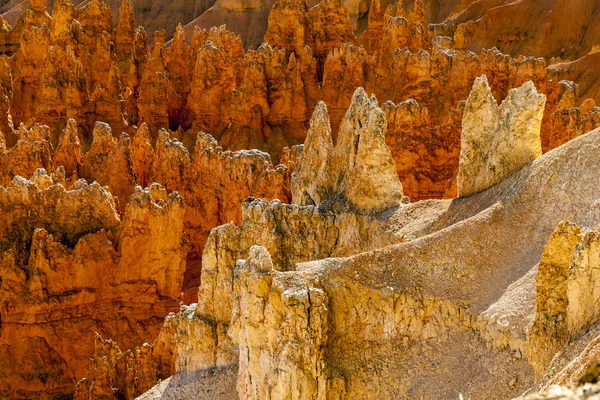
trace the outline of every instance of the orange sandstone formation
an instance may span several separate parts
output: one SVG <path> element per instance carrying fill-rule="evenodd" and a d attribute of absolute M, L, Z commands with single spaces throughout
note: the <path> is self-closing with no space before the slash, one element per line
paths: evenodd
<path fill-rule="evenodd" d="M 516 396 L 534 384 L 566 383 L 581 367 L 574 354 L 590 360 L 595 349 L 579 350 L 596 328 L 595 295 L 580 289 L 594 284 L 594 235 L 566 222 L 547 240 L 559 221 L 569 218 L 582 227 L 597 225 L 597 132 L 587 133 L 600 125 L 595 10 L 592 2 L 478 1 L 402 1 L 390 4 L 376 0 L 270 1 L 204 0 L 181 2 L 139 0 L 111 1 L 34 0 L 0 6 L 7 13 L 0 23 L 0 227 L 0 397 L 24 397 L 133 398 L 172 374 L 219 367 L 238 371 L 237 390 L 241 398 L 318 398 L 394 397 L 455 398 L 460 389 L 472 398 Z M 452 362 L 454 350 L 465 356 L 460 365 Z M 431 380 L 450 382 L 444 388 L 432 387 Z M 581 57 L 571 61 L 539 56 Z"/>
<path fill-rule="evenodd" d="M 210 133 L 226 149 L 258 148 L 279 159 L 282 148 L 303 143 L 311 114 L 318 100 L 324 100 L 329 109 L 334 135 L 355 89 L 362 86 L 381 100 L 401 103 L 411 98 L 427 109 L 428 123 L 417 115 L 406 125 L 427 126 L 432 135 L 415 134 L 432 143 L 441 135 L 449 137 L 443 148 L 426 146 L 448 155 L 447 161 L 431 161 L 423 154 L 399 160 L 403 149 L 393 147 L 391 134 L 387 138 L 397 161 L 399 175 L 406 181 L 406 194 L 414 200 L 453 195 L 452 178 L 457 166 L 460 102 L 467 99 L 474 78 L 485 73 L 495 98 L 503 99 L 511 88 L 532 80 L 538 90 L 548 98 L 542 129 L 542 147 L 545 152 L 597 125 L 596 119 L 586 111 L 580 118 L 574 109 L 589 95 L 596 97 L 595 84 L 579 72 L 586 65 L 593 65 L 594 51 L 575 64 L 546 64 L 544 60 L 528 57 L 512 58 L 495 50 L 483 51 L 478 55 L 452 49 L 453 44 L 450 38 L 437 37 L 430 41 L 425 26 L 429 11 L 421 5 L 383 9 L 381 4 L 373 2 L 373 12 L 369 14 L 370 28 L 361 35 L 354 36 L 351 19 L 341 2 L 332 0 L 309 8 L 306 2 L 300 0 L 276 2 L 265 37 L 270 44 L 244 53 L 242 40 L 221 27 L 205 31 L 195 30 L 191 44 L 185 43 L 185 31 L 179 27 L 169 47 L 165 48 L 162 34 L 157 35 L 150 49 L 145 31 L 134 27 L 134 5 L 124 2 L 114 31 L 109 8 L 96 1 L 87 8 L 75 8 L 63 0 L 53 10 L 52 16 L 24 19 L 17 49 L 2 69 L 3 105 L 3 132 L 10 147 L 16 140 L 11 130 L 14 124 L 29 123 L 31 118 L 50 127 L 53 146 L 57 144 L 60 133 L 69 118 L 77 120 L 81 144 L 85 150 L 91 145 L 93 127 L 98 120 L 109 123 L 116 138 L 124 131 L 132 135 L 136 126 L 147 124 L 153 144 L 160 129 L 172 129 L 189 150 L 193 149 L 198 130 Z M 567 107 L 573 111 L 558 111 L 562 93 L 558 84 L 559 78 L 581 81 L 583 92 Z M 390 132 L 404 130 L 394 126 L 396 119 L 389 120 Z M 39 98 L 35 95 L 38 87 L 45 88 Z M 430 171 L 433 164 L 436 172 L 414 173 L 410 171 Z"/>

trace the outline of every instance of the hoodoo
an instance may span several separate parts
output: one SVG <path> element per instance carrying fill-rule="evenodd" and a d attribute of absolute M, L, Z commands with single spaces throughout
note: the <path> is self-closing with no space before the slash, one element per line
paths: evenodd
<path fill-rule="evenodd" d="M 322 399 L 586 399 L 600 394 L 600 252 L 598 244 L 600 221 L 600 15 L 595 1 L 517 0 L 491 1 L 421 0 L 9 0 L 0 3 L 0 399 L 257 399 L 287 400 Z"/>

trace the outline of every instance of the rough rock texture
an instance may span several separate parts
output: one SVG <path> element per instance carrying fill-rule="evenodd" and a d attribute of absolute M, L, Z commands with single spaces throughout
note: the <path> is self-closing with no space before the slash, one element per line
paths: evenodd
<path fill-rule="evenodd" d="M 294 187 L 299 193 L 310 192 L 314 183 L 301 177 L 304 171 L 309 171 L 310 165 L 321 164 L 320 159 L 330 162 L 335 158 L 343 168 L 322 170 L 328 174 L 333 171 L 329 180 L 332 184 L 326 196 L 308 205 L 289 205 L 277 200 L 271 201 L 249 198 L 243 204 L 241 223 L 237 226 L 230 224 L 212 230 L 202 256 L 202 277 L 196 305 L 183 309 L 179 314 L 168 317 L 152 352 L 163 366 L 157 370 L 157 376 L 168 376 L 177 372 L 192 372 L 208 368 L 232 365 L 238 361 L 237 351 L 227 333 L 234 305 L 236 279 L 234 279 L 237 260 L 247 256 L 256 243 L 272 251 L 275 268 L 284 271 L 293 268 L 296 262 L 319 259 L 331 256 L 345 256 L 399 242 L 403 239 L 385 228 L 386 222 L 393 219 L 395 210 L 401 208 L 402 192 L 384 136 L 385 119 L 374 98 L 369 99 L 363 90 L 359 89 L 342 125 L 337 147 L 331 149 L 331 158 L 317 152 L 303 152 L 298 167 L 299 173 L 293 177 Z M 305 145 L 309 149 L 319 139 L 331 144 L 331 133 L 326 124 L 328 119 L 325 106 L 321 103 L 313 117 L 312 130 L 317 138 L 310 134 Z M 379 151 L 379 157 L 373 157 L 361 150 L 360 141 Z M 374 186 L 366 190 L 364 180 L 368 179 Z"/>
<path fill-rule="evenodd" d="M 2 244 L 2 281 L 0 287 L 2 330 L 1 345 L 5 353 L 23 352 L 22 346 L 30 343 L 39 353 L 29 359 L 27 368 L 22 368 L 18 362 L 4 367 L 2 396 L 37 396 L 43 393 L 72 393 L 76 379 L 80 379 L 95 348 L 91 336 L 94 331 L 113 338 L 129 348 L 156 337 L 162 316 L 176 308 L 183 279 L 182 267 L 183 213 L 169 214 L 167 210 L 182 209 L 180 196 L 167 196 L 163 189 L 156 187 L 146 191 L 139 190 L 131 204 L 126 208 L 123 223 L 117 212 L 113 196 L 96 182 L 90 185 L 78 180 L 68 191 L 43 171 L 38 171 L 29 181 L 17 176 L 8 187 L 2 189 L 4 196 L 3 210 L 13 210 L 6 214 Z M 159 268 L 160 274 L 148 268 L 149 258 L 139 259 L 139 243 L 133 242 L 127 237 L 144 218 L 150 220 L 139 238 L 150 251 L 145 252 Z M 167 240 L 157 232 L 168 219 L 173 233 Z M 50 374 L 43 373 L 48 366 L 48 359 L 56 360 Z M 179 257 L 166 250 L 173 245 Z M 129 302 L 132 298 L 138 299 L 134 305 Z"/>
<path fill-rule="evenodd" d="M 343 196 L 351 205 L 364 212 L 368 211 L 377 212 L 399 205 L 403 197 L 402 186 L 398 178 L 390 151 L 385 142 L 385 132 L 387 128 L 387 121 L 375 98 L 369 99 L 363 89 L 359 88 L 355 93 L 351 104 L 340 126 L 336 146 L 332 146 L 331 129 L 325 103 L 320 103 L 315 110 L 299 164 L 292 183 L 292 195 L 294 203 L 302 206 L 309 205 L 317 205 L 336 195 Z"/>
<path fill-rule="evenodd" d="M 265 248 L 255 246 L 250 249 L 248 260 L 236 270 L 236 297 L 234 303 L 231 332 L 233 339 L 239 346 L 240 360 L 237 390 L 240 398 L 324 398 L 333 394 L 327 387 L 327 380 L 324 373 L 325 365 L 325 352 L 328 311 L 327 307 L 328 301 L 327 294 L 321 289 L 302 282 L 297 282 L 293 290 L 286 290 L 277 282 L 279 277 L 273 271 L 273 263 L 269 254 Z M 293 319 L 302 320 L 304 324 L 288 324 Z M 267 363 L 260 361 L 267 359 Z"/>
<path fill-rule="evenodd" d="M 486 77 L 484 76 L 475 80 L 472 92 L 467 100 L 463 117 L 461 141 L 461 153 L 458 174 L 458 194 L 462 197 L 471 195 L 487 189 L 502 181 L 509 175 L 542 155 L 540 131 L 546 97 L 538 94 L 532 82 L 525 83 L 520 89 L 510 91 L 507 98 L 498 106 L 493 96 Z"/>
<path fill-rule="evenodd" d="M 474 398 L 513 398 L 533 383 L 533 370 L 527 366 L 527 336 L 535 309 L 525 291 L 531 293 L 536 264 L 540 261 L 540 275 L 546 262 L 544 246 L 556 223 L 568 215 L 584 224 L 598 220 L 598 207 L 580 208 L 581 200 L 593 203 L 596 193 L 562 197 L 575 201 L 557 209 L 553 200 L 538 200 L 559 189 L 565 194 L 592 177 L 592 172 L 571 163 L 572 157 L 584 161 L 585 167 L 591 167 L 589 156 L 597 147 L 599 131 L 594 131 L 548 154 L 491 190 L 454 203 L 454 225 L 419 239 L 344 259 L 333 259 L 296 265 L 296 271 L 278 272 L 264 250 L 255 249 L 246 263 L 238 265 L 239 291 L 234 298 L 238 308 L 231 333 L 238 342 L 241 359 L 238 392 L 245 398 L 260 397 L 261 393 L 289 393 L 299 398 L 324 392 L 346 398 L 392 396 L 408 392 L 427 397 L 448 398 L 460 392 Z M 494 359 L 495 370 L 469 373 L 462 384 L 456 370 L 465 367 L 472 372 L 477 363 L 469 361 L 471 356 Z M 583 331 L 594 318 L 590 307 L 582 304 L 582 308 L 573 309 L 572 319 Z M 435 388 L 419 377 L 432 373 L 439 379 L 447 373 L 453 376 L 451 386 Z M 465 249 L 451 246 L 453 239 L 478 232 L 479 238 Z M 525 237 L 513 238 L 511 234 L 526 235 L 529 246 L 521 251 L 514 248 L 514 241 L 523 241 Z M 575 297 L 593 300 L 593 292 L 576 290 L 573 285 Z M 544 226 L 544 232 L 523 229 L 523 220 L 534 226 Z M 421 362 L 440 366 L 430 373 Z M 512 282 L 511 286 L 499 288 L 491 282 Z M 586 283 L 590 277 L 583 266 L 580 277 Z M 395 353 L 390 343 L 397 343 L 403 350 Z M 447 353 L 448 349 L 461 352 L 461 358 Z M 416 365 L 414 375 L 407 373 L 408 365 Z M 325 341 L 325 355 L 317 351 Z M 312 294 L 320 293 L 311 307 Z M 480 246 L 483 252 L 470 253 Z M 486 274 L 481 274 L 483 265 L 487 265 Z M 578 310 L 592 314 L 579 316 Z M 470 207 L 480 204 L 479 212 Z M 413 282 L 420 282 L 416 291 Z M 582 260 L 592 259 L 582 254 Z M 548 281 L 549 288 L 557 287 Z"/>
<path fill-rule="evenodd" d="M 65 0 L 49 5 L 53 15 L 30 9 L 12 29 L 6 28 L 7 39 L 15 42 L 0 64 L 0 125 L 9 148 L 17 141 L 13 126 L 36 122 L 49 126 L 52 146 L 56 146 L 67 121 L 75 119 L 82 150 L 89 148 L 97 120 L 109 124 L 116 139 L 125 131 L 132 137 L 136 126 L 147 125 L 152 145 L 161 129 L 169 129 L 191 151 L 199 130 L 213 135 L 224 149 L 235 150 L 254 148 L 268 152 L 275 161 L 281 157 L 283 148 L 303 143 L 315 105 L 322 99 L 328 107 L 334 139 L 356 88 L 363 86 L 368 94 L 374 93 L 380 101 L 400 104 L 412 97 L 422 110 L 417 113 L 402 112 L 388 120 L 388 141 L 407 195 L 415 200 L 456 196 L 453 180 L 459 156 L 460 102 L 467 99 L 475 77 L 486 74 L 493 94 L 499 102 L 507 96 L 509 90 L 531 80 L 547 98 L 542 125 L 542 148 L 545 152 L 599 125 L 586 97 L 599 101 L 596 80 L 586 70 L 594 69 L 598 52 L 593 50 L 575 62 L 559 62 L 521 56 L 513 58 L 495 49 L 479 51 L 479 55 L 455 49 L 451 38 L 437 36 L 430 40 L 426 22 L 464 7 L 456 4 L 430 5 L 421 2 L 391 6 L 374 1 L 371 5 L 328 1 L 312 6 L 301 0 L 276 2 L 264 40 L 270 43 L 244 53 L 243 38 L 215 25 L 228 20 L 203 25 L 206 30 L 177 27 L 172 41 L 165 45 L 166 34 L 156 34 L 153 44 L 143 28 L 135 29 L 136 15 L 156 12 L 155 5 L 124 2 L 117 17 L 110 15 L 116 4 L 95 1 L 78 6 Z M 255 11 L 263 14 L 270 4 L 222 5 L 234 19 Z M 582 88 L 569 94 L 559 82 L 570 80 Z M 369 28 L 360 34 L 353 33 L 364 21 L 368 13 Z M 116 195 L 120 198 L 131 194 L 131 187 Z M 424 143 L 420 150 L 409 144 L 416 141 Z M 186 7 L 174 4 L 163 9 L 167 15 L 171 7 Z M 433 161 L 429 154 L 441 154 Z"/>
<path fill-rule="evenodd" d="M 241 226 L 225 225 L 212 231 L 202 256 L 202 278 L 195 314 L 200 317 L 195 321 L 197 334 L 189 334 L 203 346 L 210 349 L 207 359 L 197 360 L 192 352 L 178 350 L 178 365 L 194 364 L 198 369 L 231 364 L 237 358 L 227 337 L 227 328 L 231 318 L 233 295 L 233 273 L 237 260 L 246 256 L 252 245 L 260 244 L 272 250 L 277 270 L 287 270 L 296 262 L 334 256 L 342 256 L 396 242 L 401 239 L 385 231 L 383 220 L 392 217 L 388 211 L 401 204 L 401 186 L 395 174 L 391 156 L 371 158 L 355 146 L 358 133 L 364 142 L 385 154 L 386 149 L 381 124 L 386 122 L 374 99 L 368 99 L 360 88 L 342 126 L 346 139 L 338 141 L 338 146 L 329 153 L 303 152 L 293 183 L 294 190 L 301 195 L 322 190 L 312 180 L 303 178 L 303 171 L 310 172 L 310 166 L 332 161 L 335 157 L 343 168 L 324 170 L 331 178 L 326 178 L 332 185 L 327 189 L 325 197 L 311 199 L 310 204 L 288 205 L 276 200 L 269 203 L 263 200 L 249 199 L 243 203 Z M 314 113 L 311 131 L 316 137 L 310 134 L 305 145 L 308 150 L 320 140 L 331 144 L 330 131 L 327 126 L 326 108 L 321 104 Z M 364 172 L 377 189 L 364 191 L 364 180 L 354 178 L 357 172 Z M 352 165 L 365 165 L 369 168 L 357 168 Z M 357 204 L 352 201 L 356 198 L 363 202 Z M 362 194 L 353 198 L 352 193 Z"/>
<path fill-rule="evenodd" d="M 547 369 L 553 356 L 566 345 L 568 341 L 590 325 L 593 320 L 597 318 L 594 303 L 595 293 L 582 289 L 595 281 L 592 265 L 598 262 L 589 258 L 590 253 L 594 253 L 594 237 L 592 232 L 584 236 L 584 231 L 576 225 L 565 222 L 559 225 L 548 241 L 541 259 L 536 278 L 536 319 L 532 329 L 532 334 L 530 339 L 531 355 L 531 360 L 539 377 Z"/>
<path fill-rule="evenodd" d="M 531 362 L 543 388 L 552 383 L 571 384 L 579 377 L 584 376 L 585 368 L 595 357 L 597 350 L 596 339 L 592 340 L 586 348 L 577 350 L 581 343 L 574 345 L 586 336 L 597 337 L 597 328 L 598 314 L 595 271 L 600 262 L 598 258 L 598 232 L 594 230 L 585 230 L 575 224 L 565 221 L 558 226 L 546 245 L 540 264 L 536 282 L 537 293 L 536 298 L 537 309 L 535 322 L 532 329 L 530 340 Z M 556 354 L 564 351 L 565 355 L 554 360 Z M 573 357 L 570 353 L 576 352 L 577 357 Z M 589 338 L 584 341 L 588 345 Z M 573 347 L 570 352 L 567 347 Z"/>
<path fill-rule="evenodd" d="M 96 122 L 89 148 L 83 152 L 84 143 L 79 140 L 81 133 L 74 120 L 69 120 L 59 137 L 57 147 L 52 147 L 49 127 L 36 124 L 30 128 L 23 125 L 16 133 L 18 141 L 12 148 L 0 147 L 0 177 L 4 185 L 8 185 L 15 175 L 30 176 L 40 167 L 52 172 L 56 167 L 55 176 L 61 176 L 61 183 L 68 186 L 83 178 L 90 182 L 95 181 L 106 186 L 117 199 L 117 209 L 123 213 L 135 190 L 136 184 L 145 187 L 157 181 L 169 191 L 178 191 L 186 198 L 183 215 L 186 233 L 190 245 L 185 256 L 187 260 L 185 290 L 190 293 L 196 290 L 199 283 L 199 259 L 209 232 L 214 226 L 232 221 L 241 222 L 241 203 L 247 197 L 253 195 L 270 199 L 278 198 L 288 202 L 290 198 L 289 186 L 290 172 L 285 166 L 274 166 L 268 154 L 257 151 L 224 151 L 211 136 L 203 133 L 198 134 L 193 143 L 195 151 L 189 152 L 176 135 L 164 130 L 160 131 L 153 147 L 151 134 L 146 123 L 132 131 L 133 138 L 124 133 L 118 141 L 113 135 L 111 127 L 104 123 Z"/>
<path fill-rule="evenodd" d="M 20 44 L 10 61 L 2 85 L 6 90 L 6 109 L 17 124 L 34 117 L 51 127 L 55 143 L 68 118 L 76 118 L 84 136 L 90 139 L 95 121 L 91 116 L 110 124 L 116 136 L 129 125 L 147 122 L 153 139 L 160 128 L 191 130 L 187 136 L 193 141 L 198 129 L 211 134 L 227 148 L 236 150 L 252 146 L 276 155 L 283 147 L 302 143 L 315 104 L 322 98 L 330 109 L 334 134 L 356 88 L 362 86 L 382 99 L 400 103 L 410 97 L 427 107 L 434 126 L 443 124 L 452 108 L 467 97 L 474 77 L 486 73 L 496 99 L 503 99 L 511 88 L 532 79 L 542 93 L 551 81 L 566 79 L 581 81 L 584 96 L 596 97 L 596 84 L 580 72 L 585 65 L 593 65 L 594 52 L 576 66 L 555 63 L 546 74 L 546 62 L 532 58 L 511 58 L 496 51 L 484 51 L 477 58 L 470 53 L 450 49 L 437 39 L 432 47 L 426 37 L 416 40 L 414 34 L 424 35 L 424 13 L 415 8 L 409 12 L 398 9 L 373 14 L 370 39 L 352 34 L 350 18 L 340 1 L 325 2 L 312 8 L 302 1 L 281 2 L 276 4 L 266 39 L 273 46 L 286 49 L 285 55 L 272 49 L 244 54 L 242 40 L 221 28 L 204 31 L 177 29 L 171 46 L 164 50 L 160 33 L 150 49 L 144 29 L 134 29 L 136 5 L 124 2 L 118 18 L 111 18 L 109 6 L 93 1 L 88 8 L 74 8 L 63 0 L 45 20 L 34 12 L 15 33 Z M 366 55 L 347 47 L 348 43 L 361 43 L 366 48 Z M 48 87 L 40 101 L 32 94 L 39 85 Z M 547 120 L 556 106 L 553 102 L 546 109 Z M 551 134 L 550 124 L 545 123 L 544 134 Z M 63 70 L 70 71 L 65 77 L 57 73 Z M 251 70 L 246 74 L 243 65 L 247 63 Z M 52 29 L 44 28 L 42 22 L 50 24 Z M 119 22 L 112 31 L 112 20 Z M 317 86 L 322 77 L 322 92 Z M 297 17 L 291 25 L 285 21 Z M 228 129 L 229 116 L 234 120 Z M 213 69 L 208 65 L 222 65 Z"/>
<path fill-rule="evenodd" d="M 389 247 L 338 249 L 327 255 L 310 243 L 327 243 L 323 238 L 309 239 L 320 231 L 319 224 L 302 222 L 302 234 L 288 237 L 307 238 L 307 243 L 287 240 L 283 228 L 292 228 L 290 222 L 316 206 L 301 207 L 255 201 L 246 207 L 242 226 L 223 226 L 213 231 L 203 258 L 203 279 L 197 306 L 172 319 L 186 318 L 177 334 L 178 368 L 222 366 L 239 358 L 238 393 L 242 398 L 282 397 L 301 398 L 311 397 L 366 398 L 394 397 L 407 393 L 428 398 L 452 398 L 460 392 L 471 398 L 511 398 L 533 386 L 535 371 L 543 376 L 555 351 L 565 350 L 566 366 L 580 339 L 566 346 L 571 339 L 597 334 L 594 292 L 583 288 L 593 286 L 594 232 L 578 235 L 583 231 L 573 224 L 563 224 L 552 234 L 558 223 L 566 218 L 586 227 L 598 223 L 596 170 L 600 132 L 595 130 L 535 160 L 490 189 L 452 202 L 431 201 L 408 205 L 380 214 L 387 236 L 404 239 Z M 304 178 L 303 161 L 314 167 L 333 152 L 323 104 L 318 106 L 297 175 Z M 337 207 L 325 199 L 315 210 Z M 335 224 L 350 217 L 335 210 Z M 446 386 L 431 386 L 430 379 L 443 379 Z M 458 247 L 459 238 L 477 238 Z M 333 246 L 349 242 L 347 234 Z M 322 258 L 338 255 L 352 255 L 345 258 Z M 287 223 L 277 222 L 287 214 Z M 556 195 L 563 199 L 557 208 Z M 278 217 L 276 211 L 290 210 Z"/>
<path fill-rule="evenodd" d="M 85 398 L 133 398 L 163 379 L 154 392 L 180 399 L 196 389 L 205 398 L 404 398 L 509 398 L 557 384 L 573 385 L 600 356 L 594 275 L 597 265 L 594 243 L 598 221 L 598 139 L 599 111 L 597 8 L 594 2 L 410 0 L 396 2 L 355 0 L 207 1 L 8 1 L 0 9 L 0 124 L 0 250 L 0 398 L 70 397 Z M 469 196 L 451 201 L 429 200 Z M 232 375 L 238 374 L 236 395 Z"/>
<path fill-rule="evenodd" d="M 459 103 L 458 107 L 451 110 L 445 123 L 438 125 L 432 123 L 427 108 L 418 104 L 415 100 L 411 99 L 394 105 L 390 100 L 382 105 L 388 124 L 388 129 L 386 133 L 386 142 L 392 153 L 398 174 L 403 186 L 405 194 L 415 201 L 431 198 L 453 198 L 457 196 L 456 179 L 459 164 L 461 127 L 464 103 Z"/>
<path fill-rule="evenodd" d="M 203 370 L 188 374 L 184 373 L 172 376 L 162 381 L 140 397 L 140 400 L 153 400 L 166 399 L 173 400 L 200 397 L 207 400 L 239 400 L 235 387 L 235 383 L 237 378 L 237 368 L 234 366 L 223 368 L 214 368 L 207 370 Z"/>
<path fill-rule="evenodd" d="M 151 347 L 146 343 L 135 351 L 122 352 L 112 340 L 104 340 L 96 333 L 94 353 L 89 368 L 95 379 L 91 381 L 84 379 L 78 383 L 74 398 L 80 400 L 86 399 L 109 398 L 119 397 L 124 398 L 137 398 L 156 382 L 154 372 L 156 365 L 150 355 Z M 115 393 L 114 388 L 125 388 Z"/>
<path fill-rule="evenodd" d="M 447 24 L 455 25 L 454 40 L 458 48 L 465 48 L 477 51 L 481 48 L 498 47 L 503 51 L 512 54 L 534 55 L 549 57 L 563 57 L 574 58 L 584 56 L 595 45 L 598 32 L 596 27 L 598 15 L 593 1 L 572 2 L 566 3 L 551 0 L 541 2 L 533 0 L 521 1 L 512 0 L 500 3 L 488 2 L 464 2 L 470 6 L 448 19 Z M 538 17 L 532 19 L 533 14 Z"/>
<path fill-rule="evenodd" d="M 118 16 L 122 3 L 126 4 L 128 8 L 134 11 L 136 16 L 135 20 L 136 26 L 142 26 L 147 30 L 151 32 L 162 29 L 166 31 L 168 38 L 172 37 L 178 23 L 186 24 L 207 10 L 214 2 L 203 0 L 195 0 L 184 2 L 156 1 L 142 0 L 108 0 L 105 2 Z M 10 0 L 0 5 L 0 12 L 9 24 L 13 26 L 18 22 L 19 18 L 30 6 L 32 10 L 42 13 L 46 11 L 51 14 L 65 6 L 65 0 L 51 0 L 35 4 L 30 0 Z M 90 6 L 93 2 L 88 0 L 69 0 L 68 5 L 72 8 L 79 9 Z"/>
<path fill-rule="evenodd" d="M 333 153 L 334 149 L 328 112 L 325 103 L 320 102 L 315 109 L 307 135 L 300 162 L 296 169 L 291 187 L 293 201 L 297 204 L 302 205 L 312 205 L 319 204 L 328 198 L 333 192 L 333 176 L 330 172 Z"/>
<path fill-rule="evenodd" d="M 550 399 L 573 400 L 579 400 L 592 399 L 596 397 L 600 394 L 600 389 L 599 385 L 586 385 L 572 389 L 567 387 L 553 386 L 542 392 L 520 397 L 525 400 L 545 400 Z"/>

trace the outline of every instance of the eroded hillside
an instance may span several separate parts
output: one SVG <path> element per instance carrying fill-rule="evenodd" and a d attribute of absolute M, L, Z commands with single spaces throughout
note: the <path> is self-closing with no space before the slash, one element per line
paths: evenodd
<path fill-rule="evenodd" d="M 211 2 L 31 0 L 3 2 L 0 37 L 0 398 L 72 398 L 80 399 L 181 398 L 307 399 L 400 398 L 544 398 L 554 392 L 585 396 L 577 384 L 594 381 L 600 313 L 595 275 L 600 263 L 595 247 L 599 220 L 600 108 L 598 9 L 595 2 L 484 1 L 280 0 L 274 2 L 226 0 Z"/>

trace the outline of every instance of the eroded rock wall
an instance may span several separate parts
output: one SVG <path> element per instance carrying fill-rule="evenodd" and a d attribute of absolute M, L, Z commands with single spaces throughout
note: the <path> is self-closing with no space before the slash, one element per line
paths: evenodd
<path fill-rule="evenodd" d="M 35 339 L 37 351 L 52 349 L 47 355 L 38 354 L 30 359 L 28 368 L 21 370 L 18 362 L 6 367 L 2 390 L 2 396 L 12 396 L 21 393 L 26 396 L 39 396 L 60 382 L 58 393 L 72 393 L 76 380 L 81 378 L 94 351 L 94 344 L 89 335 L 95 331 L 113 338 L 129 348 L 151 340 L 157 335 L 163 315 L 177 308 L 183 279 L 184 254 L 183 215 L 180 196 L 174 194 L 168 197 L 162 188 L 155 187 L 146 191 L 139 190 L 135 201 L 127 207 L 123 221 L 117 212 L 114 200 L 107 187 L 78 181 L 68 190 L 41 170 L 28 181 L 16 176 L 8 188 L 2 188 L 6 202 L 18 202 L 8 209 L 21 210 L 8 216 L 2 255 L 2 281 L 0 287 L 2 330 L 1 344 L 7 352 L 17 353 L 23 350 L 19 347 Z M 149 263 L 138 256 L 139 245 L 127 238 L 145 218 L 150 220 L 139 237 L 149 251 L 145 252 L 159 268 L 160 273 L 147 268 Z M 163 237 L 159 232 L 167 221 L 173 234 Z M 49 365 L 47 357 L 58 360 Z M 52 373 L 34 372 L 49 369 Z"/>
<path fill-rule="evenodd" d="M 356 88 L 363 87 L 383 102 L 388 100 L 399 104 L 411 98 L 417 101 L 422 111 L 388 119 L 388 143 L 394 156 L 406 195 L 415 200 L 433 197 L 453 197 L 456 192 L 452 183 L 458 161 L 460 125 L 460 102 L 468 98 L 474 78 L 486 74 L 493 95 L 499 102 L 507 96 L 509 90 L 531 80 L 547 98 L 542 125 L 542 147 L 545 152 L 597 126 L 598 120 L 582 102 L 586 96 L 596 97 L 595 84 L 580 72 L 583 67 L 593 65 L 594 52 L 576 64 L 564 63 L 549 65 L 542 59 L 521 56 L 513 58 L 494 49 L 482 51 L 479 55 L 455 49 L 451 39 L 438 36 L 431 41 L 426 26 L 432 6 L 387 7 L 372 1 L 368 29 L 357 37 L 353 32 L 350 6 L 339 1 L 324 2 L 311 8 L 303 1 L 276 2 L 266 36 L 268 44 L 246 52 L 239 36 L 226 31 L 224 27 L 188 31 L 179 27 L 167 48 L 162 34 L 158 34 L 151 46 L 144 29 L 133 29 L 137 6 L 125 1 L 117 19 L 112 17 L 110 5 L 93 1 L 88 7 L 78 8 L 63 0 L 53 8 L 52 15 L 31 9 L 9 33 L 17 38 L 14 54 L 3 61 L 7 66 L 0 68 L 2 92 L 2 129 L 9 148 L 17 141 L 12 127 L 23 122 L 30 126 L 32 118 L 50 127 L 51 142 L 55 147 L 68 120 L 75 118 L 83 150 L 91 144 L 95 122 L 102 121 L 109 124 L 116 139 L 124 131 L 132 136 L 136 126 L 147 124 L 152 144 L 157 140 L 159 129 L 172 129 L 188 149 L 192 151 L 198 130 L 211 134 L 224 149 L 235 150 L 254 148 L 270 153 L 274 160 L 279 160 L 283 148 L 303 143 L 312 113 L 318 101 L 323 99 L 329 110 L 334 139 Z M 584 89 L 566 106 L 559 80 L 576 80 Z M 409 142 L 424 142 L 427 152 L 439 154 L 444 161 L 431 160 L 421 151 L 406 150 Z M 34 95 L 41 87 L 43 96 Z M 410 124 L 418 129 L 406 131 Z"/>

